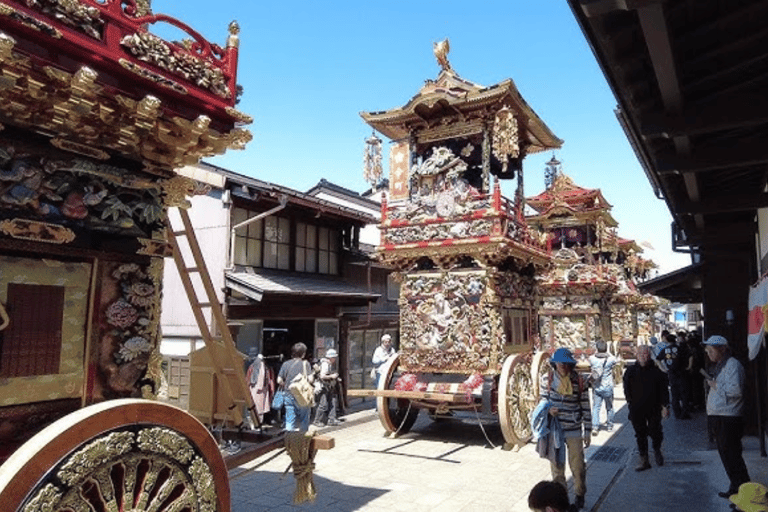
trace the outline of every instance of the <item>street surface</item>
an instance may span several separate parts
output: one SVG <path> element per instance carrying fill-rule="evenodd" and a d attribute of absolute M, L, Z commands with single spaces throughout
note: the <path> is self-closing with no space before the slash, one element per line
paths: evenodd
<path fill-rule="evenodd" d="M 527 512 L 527 494 L 536 482 L 550 478 L 549 462 L 536 454 L 532 443 L 517 452 L 502 450 L 502 435 L 497 425 L 485 424 L 485 435 L 475 419 L 431 421 L 423 411 L 411 432 L 397 438 L 386 437 L 374 409 L 349 414 L 343 427 L 322 429 L 322 433 L 333 436 L 337 445 L 333 450 L 317 452 L 314 479 L 318 496 L 314 503 L 291 505 L 295 484 L 291 473 L 283 474 L 291 461 L 287 455 L 269 454 L 230 472 L 233 512 L 278 511 L 444 511 L 448 512 L 497 511 Z M 640 473 L 635 472 L 634 433 L 627 419 L 626 403 L 618 395 L 616 403 L 616 427 L 612 433 L 601 430 L 586 453 L 588 470 L 587 511 L 729 511 L 728 501 L 716 496 L 716 491 L 727 489 L 727 481 L 716 451 L 708 444 L 705 413 L 697 412 L 690 421 L 664 420 L 666 465 Z M 768 460 L 760 457 L 757 438 L 745 438 L 745 458 L 753 480 L 768 482 Z"/>

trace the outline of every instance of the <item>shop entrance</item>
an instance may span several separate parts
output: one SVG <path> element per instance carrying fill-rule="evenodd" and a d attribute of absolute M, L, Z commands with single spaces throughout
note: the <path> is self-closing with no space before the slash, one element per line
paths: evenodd
<path fill-rule="evenodd" d="M 283 360 L 287 360 L 291 358 L 291 349 L 292 345 L 298 342 L 304 343 L 307 347 L 307 354 L 310 355 L 314 352 L 314 335 L 315 323 L 313 319 L 305 320 L 264 320 L 263 326 L 262 349 L 263 356 L 283 356 Z"/>

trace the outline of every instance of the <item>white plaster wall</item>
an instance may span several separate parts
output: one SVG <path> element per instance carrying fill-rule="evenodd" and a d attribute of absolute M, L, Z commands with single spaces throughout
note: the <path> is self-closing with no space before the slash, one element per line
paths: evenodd
<path fill-rule="evenodd" d="M 189 215 L 219 302 L 223 301 L 224 274 L 227 258 L 228 246 L 229 206 L 221 200 L 221 190 L 213 190 L 208 196 L 193 196 Z M 166 259 L 164 275 L 161 323 L 163 336 L 171 338 L 175 337 L 200 338 L 200 331 L 173 259 Z M 201 302 L 208 302 L 198 275 L 191 274 Z M 190 266 L 194 265 L 188 246 L 184 243 L 184 237 L 180 237 L 179 241 L 186 260 Z M 182 225 L 177 212 L 173 208 L 169 214 L 173 228 L 179 230 Z M 175 345 L 165 345 L 165 338 L 161 347 L 161 353 L 166 354 L 163 347 L 167 346 L 169 350 L 176 350 Z M 211 327 L 210 310 L 204 310 L 209 328 Z M 189 352 L 189 344 L 187 340 L 187 350 L 183 355 Z"/>

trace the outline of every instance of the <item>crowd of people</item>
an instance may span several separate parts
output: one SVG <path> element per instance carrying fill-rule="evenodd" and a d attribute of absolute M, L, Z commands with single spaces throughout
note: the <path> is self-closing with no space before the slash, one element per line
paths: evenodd
<path fill-rule="evenodd" d="M 706 411 L 711 441 L 715 443 L 728 479 L 728 488 L 718 493 L 720 497 L 729 499 L 736 510 L 753 510 L 738 508 L 747 503 L 754 503 L 755 493 L 768 506 L 768 489 L 750 479 L 743 455 L 745 369 L 732 354 L 727 339 L 719 335 L 713 335 L 704 340 L 696 333 L 662 331 L 660 338 L 652 337 L 649 345 L 638 345 L 635 362 L 627 367 L 622 376 L 623 391 L 628 407 L 629 419 L 635 434 L 638 456 L 637 472 L 651 469 L 648 438 L 650 438 L 656 466 L 664 466 L 662 419 L 670 417 L 670 409 L 676 420 L 687 421 L 694 411 Z M 575 511 L 583 508 L 587 491 L 584 448 L 590 446 L 590 432 L 595 436 L 599 431 L 602 405 L 606 408 L 606 430 L 612 430 L 614 422 L 613 398 L 615 357 L 608 353 L 606 343 L 599 339 L 595 345 L 595 353 L 588 358 L 590 373 L 575 372 L 577 361 L 569 348 L 558 348 L 549 359 L 553 369 L 543 376 L 540 383 L 540 401 L 530 418 L 538 453 L 550 461 L 552 480 L 540 482 L 530 492 L 528 503 L 531 510 L 556 512 Z M 573 478 L 574 500 L 570 503 L 564 475 L 566 454 Z M 592 404 L 590 408 L 587 387 L 592 389 Z"/>
<path fill-rule="evenodd" d="M 662 419 L 672 416 L 681 422 L 690 419 L 692 412 L 706 410 L 711 441 L 716 444 L 721 461 L 728 478 L 728 487 L 718 495 L 729 499 L 737 508 L 754 494 L 768 489 L 751 481 L 743 456 L 745 369 L 732 355 L 727 339 L 717 334 L 704 340 L 696 333 L 662 331 L 659 338 L 651 337 L 650 344 L 637 346 L 636 361 L 624 370 L 621 382 L 629 413 L 628 418 L 635 434 L 638 455 L 637 472 L 652 469 L 649 451 L 649 437 L 655 466 L 664 466 Z M 609 352 L 606 341 L 598 340 L 594 346 L 594 352 L 588 359 L 590 372 L 576 372 L 577 360 L 568 348 L 557 348 L 550 358 L 552 369 L 543 375 L 540 384 L 540 401 L 532 414 L 531 421 L 537 452 L 550 461 L 552 480 L 540 482 L 529 493 L 529 508 L 538 511 L 576 511 L 584 507 L 587 492 L 585 450 L 603 426 L 601 420 L 603 405 L 605 409 L 605 430 L 613 431 L 615 413 L 613 407 L 617 357 Z M 338 426 L 340 381 L 336 350 L 329 348 L 314 367 L 306 360 L 307 346 L 297 342 L 291 349 L 291 359 L 282 363 L 277 378 L 280 408 L 284 409 L 285 430 L 307 431 L 314 409 L 314 426 Z M 377 387 L 386 363 L 396 354 L 390 335 L 384 334 L 372 357 L 372 376 Z M 301 404 L 287 388 L 301 374 L 315 384 L 315 404 Z M 566 485 L 565 470 L 566 459 L 573 477 L 574 501 L 570 502 Z M 248 381 L 257 382 L 256 373 L 250 372 Z"/>
<path fill-rule="evenodd" d="M 307 358 L 307 346 L 301 342 L 291 345 L 291 358 L 281 364 L 276 378 L 276 389 L 266 392 L 268 379 L 263 378 L 265 365 L 262 360 L 253 353 L 247 368 L 247 379 L 255 401 L 266 402 L 266 405 L 257 406 L 260 422 L 266 417 L 276 424 L 281 424 L 286 431 L 307 431 L 311 422 L 314 427 L 336 426 L 340 424 L 339 417 L 341 413 L 341 379 L 338 366 L 338 352 L 331 347 L 312 365 Z M 384 364 L 396 354 L 390 334 L 384 334 L 372 357 L 372 370 L 373 384 L 377 387 Z M 289 384 L 303 374 L 314 387 L 314 401 L 309 404 L 301 404 L 289 389 Z M 271 414 L 264 414 L 265 407 Z"/>

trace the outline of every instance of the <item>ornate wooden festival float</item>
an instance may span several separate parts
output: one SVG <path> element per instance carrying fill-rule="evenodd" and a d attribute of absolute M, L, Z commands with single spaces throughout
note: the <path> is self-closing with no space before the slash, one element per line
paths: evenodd
<path fill-rule="evenodd" d="M 578 186 L 563 172 L 561 164 L 553 157 L 547 164 L 545 175 L 546 191 L 527 199 L 526 204 L 536 212 L 526 217 L 530 225 L 549 234 L 553 248 L 553 266 L 537 276 L 537 288 L 541 303 L 539 314 L 539 328 L 543 349 L 551 351 L 560 347 L 568 347 L 581 360 L 594 351 L 594 343 L 599 339 L 605 340 L 614 354 L 621 355 L 620 344 L 629 340 L 637 340 L 639 334 L 651 332 L 652 326 L 648 323 L 656 304 L 654 297 L 641 295 L 635 287 L 636 280 L 645 278 L 655 264 L 638 256 L 644 250 L 633 241 L 620 238 L 616 235 L 617 222 L 610 213 L 612 207 L 606 200 L 599 189 L 588 189 Z"/>
<path fill-rule="evenodd" d="M 447 40 L 436 45 L 435 53 L 442 68 L 436 80 L 429 80 L 405 106 L 386 111 L 360 114 L 368 124 L 394 142 L 390 156 L 390 197 L 382 203 L 381 245 L 376 248 L 379 260 L 393 268 L 400 283 L 400 325 L 399 354 L 384 367 L 377 390 L 350 390 L 352 396 L 376 396 L 381 423 L 390 434 L 408 432 L 421 408 L 435 417 L 464 410 L 498 418 L 506 441 L 511 445 L 526 442 L 530 436 L 529 415 L 538 397 L 538 373 L 547 369 L 545 352 L 534 354 L 537 335 L 534 274 L 551 261 L 545 235 L 529 227 L 523 216 L 523 191 L 522 162 L 525 155 L 561 146 L 561 142 L 526 103 L 510 79 L 487 88 L 461 78 L 447 62 Z M 514 200 L 502 197 L 499 179 L 518 178 Z"/>
<path fill-rule="evenodd" d="M 161 281 L 164 259 L 173 252 L 166 229 L 168 208 L 184 206 L 196 183 L 176 175 L 175 169 L 231 148 L 242 148 L 252 135 L 240 126 L 252 119 L 235 109 L 237 97 L 238 26 L 232 23 L 225 48 L 211 43 L 183 23 L 166 16 L 152 14 L 147 0 L 3 0 L 0 4 L 0 386 L 0 451 L 0 503 L 5 511 L 156 510 L 229 511 L 229 488 L 225 461 L 208 429 L 185 412 L 152 399 L 160 383 L 159 329 Z M 182 42 L 167 42 L 148 31 L 159 23 L 170 24 L 190 35 Z M 236 417 L 247 403 L 231 412 Z"/>

